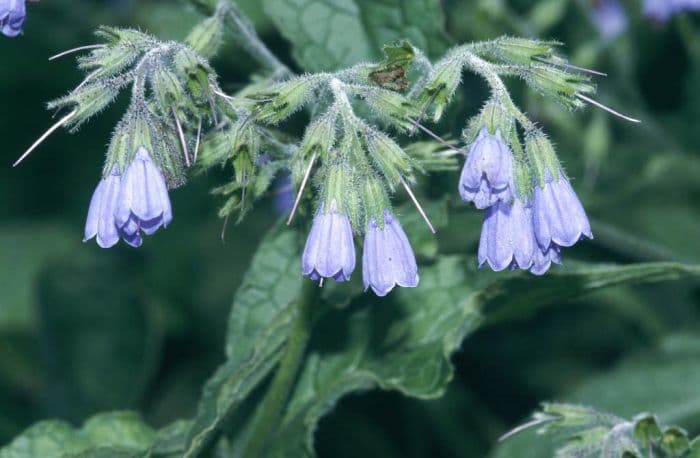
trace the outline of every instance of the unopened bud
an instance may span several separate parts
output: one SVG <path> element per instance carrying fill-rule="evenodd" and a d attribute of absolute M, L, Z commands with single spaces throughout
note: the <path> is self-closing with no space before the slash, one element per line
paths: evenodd
<path fill-rule="evenodd" d="M 540 187 L 544 187 L 545 182 L 548 178 L 557 181 L 560 171 L 560 165 L 552 143 L 542 131 L 534 130 L 526 134 L 525 143 L 525 149 L 537 182 Z"/>
<path fill-rule="evenodd" d="M 441 118 L 445 109 L 453 96 L 461 80 L 463 65 L 463 61 L 456 56 L 449 56 L 438 63 L 435 67 L 429 81 L 424 90 L 424 94 L 421 100 L 421 105 L 424 110 L 432 109 L 432 117 L 434 122 L 438 122 Z"/>
<path fill-rule="evenodd" d="M 535 58 L 543 59 L 547 59 L 551 57 L 553 53 L 553 47 L 560 44 L 554 41 L 547 41 L 533 40 L 511 37 L 507 37 L 496 40 L 493 50 L 495 57 L 505 62 L 509 63 L 526 65 L 532 63 Z"/>
<path fill-rule="evenodd" d="M 400 183 L 402 178 L 411 172 L 410 159 L 400 146 L 385 134 L 375 131 L 371 131 L 365 134 L 365 140 L 368 151 L 375 165 L 382 173 L 385 177 L 390 187 L 393 189 Z"/>
<path fill-rule="evenodd" d="M 317 80 L 303 76 L 279 84 L 267 91 L 256 96 L 262 99 L 255 112 L 256 119 L 262 122 L 270 124 L 275 124 L 288 117 L 302 107 L 308 100 L 317 84 Z"/>
<path fill-rule="evenodd" d="M 528 84 L 536 90 L 544 95 L 557 101 L 568 108 L 577 108 L 581 107 L 585 104 L 575 96 L 579 93 L 585 94 L 595 92 L 595 86 L 590 83 L 590 79 L 586 76 L 572 73 L 551 66 L 543 65 L 536 65 L 529 68 L 525 78 Z"/>
<path fill-rule="evenodd" d="M 311 123 L 306 129 L 302 143 L 299 152 L 303 159 L 305 159 L 314 153 L 325 155 L 331 148 L 335 142 L 336 136 L 336 112 L 331 112 L 325 114 Z"/>
<path fill-rule="evenodd" d="M 365 95 L 365 101 L 379 116 L 396 127 L 406 131 L 413 129 L 414 125 L 412 119 L 419 117 L 420 111 L 415 104 L 401 94 L 383 89 L 375 88 Z"/>
<path fill-rule="evenodd" d="M 195 26 L 185 40 L 185 42 L 201 55 L 208 58 L 214 56 L 220 47 L 222 42 L 223 34 L 224 30 L 223 17 L 218 14 L 205 19 Z"/>

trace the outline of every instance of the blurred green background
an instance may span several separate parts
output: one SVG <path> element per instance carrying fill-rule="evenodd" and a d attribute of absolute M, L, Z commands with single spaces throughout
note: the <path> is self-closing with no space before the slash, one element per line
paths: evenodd
<path fill-rule="evenodd" d="M 163 38 L 181 39 L 200 17 L 186 2 L 145 0 L 47 0 L 31 5 L 24 37 L 0 40 L 0 149 L 5 166 L 0 169 L 0 443 L 5 443 L 36 420 L 54 416 L 78 423 L 95 412 L 126 408 L 140 411 L 154 427 L 194 414 L 203 382 L 223 359 L 224 329 L 232 297 L 260 238 L 277 217 L 271 196 L 260 203 L 241 225 L 230 224 L 221 242 L 222 221 L 215 216 L 220 202 L 208 192 L 227 178 L 225 172 L 194 177 L 188 185 L 171 193 L 175 222 L 135 250 L 120 244 L 109 251 L 81 241 L 86 208 L 100 174 L 106 143 L 127 102 L 123 99 L 73 135 L 57 132 L 16 170 L 9 166 L 53 121 L 44 104 L 75 86 L 83 78 L 70 57 L 48 63 L 47 57 L 62 50 L 95 42 L 91 32 L 100 24 L 135 26 Z M 454 359 L 458 374 L 444 399 L 426 402 L 402 398 L 398 393 L 372 392 L 348 397 L 322 422 L 317 434 L 319 456 L 446 457 L 485 456 L 492 452 L 497 437 L 527 416 L 543 400 L 595 401 L 623 416 L 657 408 L 662 391 L 689 407 L 672 419 L 700 433 L 700 297 L 697 283 L 687 282 L 618 289 L 542 308 L 534 306 L 512 320 L 485 327 L 469 338 Z M 616 40 L 603 39 L 591 21 L 589 1 L 443 0 L 445 44 L 493 38 L 505 34 L 559 39 L 574 63 L 607 72 L 611 76 L 600 80 L 598 99 L 644 121 L 639 127 L 590 109 L 572 114 L 526 90 L 520 82 L 509 84 L 521 106 L 549 132 L 591 218 L 596 239 L 565 252 L 565 261 L 590 260 L 603 262 L 676 261 L 700 263 L 700 134 L 700 17 L 684 14 L 663 25 L 642 18 L 638 1 L 628 1 L 629 28 Z M 430 196 L 452 193 L 449 228 L 438 235 L 441 253 L 476 251 L 481 214 L 456 200 L 456 176 L 442 174 L 427 181 Z M 468 74 L 448 119 L 434 130 L 456 139 L 467 118 L 475 113 L 486 94 L 485 84 Z M 214 62 L 225 89 L 232 91 L 246 83 L 257 65 L 229 40 Z M 281 59 L 298 70 L 287 43 L 255 0 L 240 0 L 239 5 L 253 19 L 260 34 Z M 526 447 L 516 454 L 500 449 L 500 456 L 526 456 Z"/>

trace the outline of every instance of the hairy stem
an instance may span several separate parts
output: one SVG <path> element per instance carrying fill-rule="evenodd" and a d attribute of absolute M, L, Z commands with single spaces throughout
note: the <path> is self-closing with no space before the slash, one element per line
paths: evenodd
<path fill-rule="evenodd" d="M 504 83 L 499 75 L 499 71 L 503 71 L 502 68 L 487 61 L 477 55 L 466 47 L 462 47 L 458 52 L 463 56 L 465 63 L 472 71 L 485 79 L 491 89 L 493 96 L 501 101 L 525 130 L 530 130 L 537 129 L 535 125 L 514 103 Z"/>
<path fill-rule="evenodd" d="M 282 416 L 283 409 L 293 387 L 303 359 L 310 334 L 313 320 L 312 308 L 318 297 L 321 290 L 315 282 L 305 281 L 300 297 L 296 304 L 296 317 L 285 352 L 269 388 L 262 401 L 255 417 L 249 441 L 242 456 L 246 458 L 256 458 L 261 456 L 269 436 L 278 426 Z"/>
<path fill-rule="evenodd" d="M 218 12 L 225 14 L 225 23 L 234 35 L 239 43 L 247 53 L 272 73 L 274 77 L 282 78 L 292 76 L 293 72 L 273 54 L 260 38 L 249 18 L 239 9 L 234 0 L 190 0 L 193 4 L 205 14 L 211 16 Z"/>

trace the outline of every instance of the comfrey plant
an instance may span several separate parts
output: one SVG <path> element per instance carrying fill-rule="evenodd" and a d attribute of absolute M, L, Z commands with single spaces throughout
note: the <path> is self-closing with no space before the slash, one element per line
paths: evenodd
<path fill-rule="evenodd" d="M 593 99 L 592 71 L 574 67 L 557 53 L 558 43 L 507 37 L 455 46 L 434 62 L 406 40 L 386 45 L 383 60 L 356 64 L 337 70 L 295 74 L 266 47 L 232 1 L 192 0 L 207 15 L 182 42 L 161 40 L 142 31 L 104 27 L 97 31 L 99 42 L 55 55 L 85 52 L 76 62 L 87 75 L 71 92 L 49 104 L 60 119 L 16 161 L 17 165 L 54 131 L 64 126 L 72 133 L 126 92 L 130 101 L 111 138 L 97 186 L 88 207 L 84 238 L 106 249 L 122 242 L 135 248 L 174 221 L 169 192 L 185 184 L 192 175 L 219 168 L 230 178 L 212 192 L 224 199 L 220 217 L 243 219 L 262 196 L 294 190 L 287 222 L 274 227 L 258 249 L 232 308 L 225 361 L 206 384 L 195 419 L 174 423 L 157 434 L 146 427 L 138 439 L 93 444 L 94 423 L 76 434 L 75 456 L 104 456 L 115 448 L 115 456 L 278 456 L 312 456 L 312 436 L 319 419 L 345 394 L 378 386 L 423 399 L 441 396 L 454 373 L 449 358 L 483 321 L 483 311 L 509 304 L 526 275 L 477 275 L 476 264 L 496 271 L 520 269 L 540 276 L 562 260 L 563 250 L 593 236 L 588 217 L 546 133 L 517 107 L 502 79 L 517 77 L 543 96 L 571 111 L 591 104 L 636 123 Z M 455 201 L 469 202 L 485 214 L 477 256 L 439 256 L 432 235 L 444 224 L 419 197 L 424 175 L 457 171 L 450 186 Z M 442 120 L 460 85 L 465 71 L 485 79 L 490 91 L 479 112 L 459 124 L 464 127 L 460 142 L 446 141 L 427 125 Z M 227 93 L 208 59 L 218 52 L 227 29 L 262 67 L 259 76 L 235 93 Z M 665 264 L 627 270 L 615 266 L 571 275 L 575 294 L 637 279 L 661 279 L 672 268 Z M 542 281 L 527 283 L 556 299 L 572 295 L 558 278 L 554 287 Z M 313 324 L 334 314 L 335 322 L 322 329 L 334 344 L 312 338 Z M 141 429 L 122 426 L 123 417 L 115 417 L 109 438 Z M 297 132 L 285 123 L 294 115 L 304 128 Z M 403 197 L 417 208 L 415 214 L 396 203 Z M 673 265 L 673 273 L 697 271 Z M 28 448 L 22 438 L 9 447 Z M 388 307 L 374 306 L 389 294 Z M 362 283 L 355 272 L 360 260 Z M 429 229 L 414 227 L 422 219 Z"/>

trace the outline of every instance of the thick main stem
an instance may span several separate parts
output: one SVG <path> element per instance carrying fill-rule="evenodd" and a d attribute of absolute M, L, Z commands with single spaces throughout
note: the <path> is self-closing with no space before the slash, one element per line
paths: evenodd
<path fill-rule="evenodd" d="M 246 458 L 258 458 L 263 450 L 271 432 L 277 428 L 281 419 L 283 410 L 296 380 L 305 352 L 307 343 L 310 336 L 313 319 L 313 306 L 321 290 L 315 282 L 305 280 L 300 297 L 296 304 L 296 314 L 294 322 L 285 352 L 269 388 L 256 414 L 249 441 L 242 456 Z"/>

